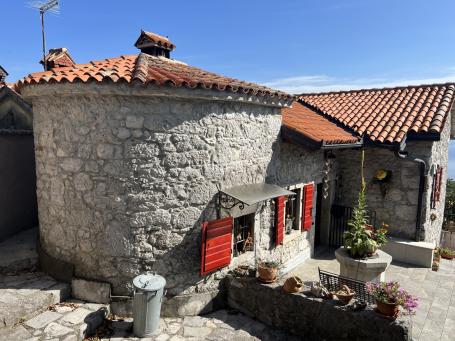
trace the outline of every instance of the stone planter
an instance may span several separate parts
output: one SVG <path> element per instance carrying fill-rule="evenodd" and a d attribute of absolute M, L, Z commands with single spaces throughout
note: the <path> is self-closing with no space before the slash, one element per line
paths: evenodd
<path fill-rule="evenodd" d="M 265 265 L 261 264 L 258 265 L 259 280 L 264 283 L 272 283 L 276 281 L 277 277 L 277 267 L 269 267 Z"/>
<path fill-rule="evenodd" d="M 384 315 L 389 317 L 393 317 L 397 315 L 398 311 L 398 306 L 397 304 L 385 303 L 378 301 L 376 301 L 376 304 L 378 312 Z"/>
<path fill-rule="evenodd" d="M 377 250 L 376 254 L 370 258 L 360 259 L 353 259 L 344 247 L 340 247 L 335 252 L 336 259 L 340 264 L 340 276 L 346 277 L 360 281 L 365 282 L 369 281 L 378 283 L 385 280 L 385 271 L 392 261 L 392 257 L 381 250 Z"/>

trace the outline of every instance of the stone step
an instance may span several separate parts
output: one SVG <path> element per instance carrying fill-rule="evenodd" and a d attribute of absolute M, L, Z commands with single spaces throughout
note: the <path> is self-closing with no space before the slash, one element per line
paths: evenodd
<path fill-rule="evenodd" d="M 11 326 L 35 316 L 48 308 L 49 305 L 59 303 L 70 295 L 71 289 L 69 284 L 59 282 L 48 276 L 39 272 L 34 272 L 30 273 L 23 273 L 12 275 L 0 275 L 0 328 Z"/>
<path fill-rule="evenodd" d="M 15 235 L 0 243 L 0 274 L 7 274 L 28 271 L 33 271 L 37 269 L 38 265 L 38 255 L 36 251 L 36 247 L 38 236 L 38 228 L 28 229 Z"/>

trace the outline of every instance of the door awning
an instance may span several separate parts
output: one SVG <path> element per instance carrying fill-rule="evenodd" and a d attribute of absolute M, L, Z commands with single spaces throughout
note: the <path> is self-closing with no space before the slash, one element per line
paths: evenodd
<path fill-rule="evenodd" d="M 237 186 L 226 189 L 220 190 L 221 193 L 226 195 L 240 202 L 249 206 L 253 205 L 266 200 L 276 198 L 282 196 L 296 195 L 291 191 L 285 189 L 276 185 L 267 184 L 263 183 L 257 184 L 250 184 Z"/>

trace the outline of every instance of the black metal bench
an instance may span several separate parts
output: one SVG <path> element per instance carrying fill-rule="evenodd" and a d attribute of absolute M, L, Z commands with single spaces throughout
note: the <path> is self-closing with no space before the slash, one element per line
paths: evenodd
<path fill-rule="evenodd" d="M 364 282 L 345 277 L 332 273 L 322 270 L 318 267 L 320 283 L 331 292 L 335 292 L 341 289 L 343 285 L 345 285 L 355 292 L 355 297 L 359 300 L 371 305 L 375 303 L 374 297 L 368 293 Z"/>

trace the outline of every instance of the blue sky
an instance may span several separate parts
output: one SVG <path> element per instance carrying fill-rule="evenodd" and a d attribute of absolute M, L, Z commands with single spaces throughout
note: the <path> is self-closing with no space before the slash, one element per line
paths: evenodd
<path fill-rule="evenodd" d="M 230 76 L 262 83 L 291 92 L 302 92 L 455 81 L 455 57 L 453 14 L 455 10 L 455 0 L 429 0 L 284 0 L 280 1 L 260 0 L 199 1 L 101 0 L 61 0 L 60 15 L 47 15 L 46 22 L 48 47 L 67 47 L 77 63 L 138 52 L 133 45 L 141 28 L 166 35 L 178 46 L 172 57 L 202 68 Z M 39 13 L 26 4 L 30 1 L 10 0 L 0 4 L 2 27 L 0 63 L 10 74 L 9 80 L 14 81 L 31 72 L 40 70 L 41 44 Z M 455 179 L 455 147 L 450 149 L 451 163 L 448 174 Z"/>

